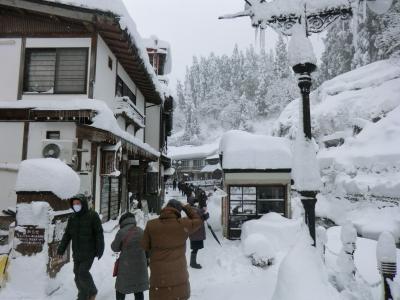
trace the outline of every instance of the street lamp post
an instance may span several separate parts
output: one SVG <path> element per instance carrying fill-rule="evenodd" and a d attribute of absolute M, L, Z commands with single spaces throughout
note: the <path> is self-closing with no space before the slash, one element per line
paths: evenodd
<path fill-rule="evenodd" d="M 252 26 L 262 31 L 270 27 L 282 34 L 291 36 L 297 24 L 301 24 L 304 29 L 305 38 L 312 34 L 321 32 L 338 19 L 345 20 L 350 19 L 359 7 L 361 3 L 366 3 L 373 12 L 378 13 L 385 13 L 391 6 L 393 0 L 339 0 L 335 1 L 327 0 L 314 1 L 304 0 L 292 1 L 294 0 L 245 0 L 245 9 L 241 12 L 220 17 L 220 19 L 230 19 L 247 16 L 251 18 Z M 303 61 L 292 65 L 293 71 L 298 75 L 298 85 L 300 89 L 302 97 L 302 125 L 304 134 L 305 142 L 305 148 L 308 152 L 307 157 L 316 161 L 316 153 L 312 154 L 312 139 L 310 109 L 310 105 L 311 73 L 316 70 L 316 64 L 312 61 Z M 305 211 L 305 220 L 308 226 L 315 245 L 315 214 L 316 196 L 319 190 L 311 185 L 304 184 L 302 188 L 298 188 L 296 181 L 295 183 L 297 188 L 301 196 L 301 200 Z M 310 170 L 299 170 L 303 172 L 302 176 L 307 177 Z M 299 181 L 307 182 L 307 178 L 303 178 Z"/>

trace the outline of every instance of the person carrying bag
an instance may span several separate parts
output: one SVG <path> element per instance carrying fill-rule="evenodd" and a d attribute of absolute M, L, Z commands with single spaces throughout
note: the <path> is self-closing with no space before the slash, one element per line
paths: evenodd
<path fill-rule="evenodd" d="M 135 216 L 131 213 L 126 213 L 119 219 L 120 230 L 118 231 L 114 240 L 111 244 L 111 249 L 115 252 L 120 252 L 119 257 L 115 263 L 113 273 L 116 278 L 116 282 L 115 286 L 116 290 L 116 300 L 124 300 L 126 295 L 134 293 L 135 297 L 135 300 L 143 300 L 144 296 L 143 292 L 149 289 L 149 284 L 147 264 L 147 260 L 145 252 L 141 247 L 140 244 L 143 234 L 143 230 L 136 226 Z"/>

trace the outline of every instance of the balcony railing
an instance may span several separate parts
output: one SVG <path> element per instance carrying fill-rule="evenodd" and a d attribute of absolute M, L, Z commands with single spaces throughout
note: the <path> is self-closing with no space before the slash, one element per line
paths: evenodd
<path fill-rule="evenodd" d="M 116 102 L 114 112 L 115 115 L 122 115 L 128 118 L 138 126 L 144 128 L 145 126 L 145 118 L 142 114 L 137 108 L 135 104 L 128 97 L 124 96 L 126 97 L 116 97 Z"/>

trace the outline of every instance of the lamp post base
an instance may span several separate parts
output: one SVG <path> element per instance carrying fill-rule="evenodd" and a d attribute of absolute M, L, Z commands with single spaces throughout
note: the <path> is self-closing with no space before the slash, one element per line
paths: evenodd
<path fill-rule="evenodd" d="M 300 191 L 301 199 L 305 212 L 305 221 L 308 226 L 310 234 L 314 242 L 313 246 L 316 246 L 316 240 L 315 219 L 315 206 L 317 201 L 316 196 L 318 192 L 316 191 Z"/>

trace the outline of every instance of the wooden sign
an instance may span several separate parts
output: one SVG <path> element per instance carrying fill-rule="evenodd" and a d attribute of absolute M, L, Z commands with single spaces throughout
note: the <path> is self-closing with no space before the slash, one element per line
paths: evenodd
<path fill-rule="evenodd" d="M 45 241 L 45 228 L 37 228 L 37 226 L 19 226 L 19 228 L 15 230 L 15 237 L 21 242 L 17 245 L 16 250 L 22 254 L 30 255 L 41 252 L 43 248 Z"/>

